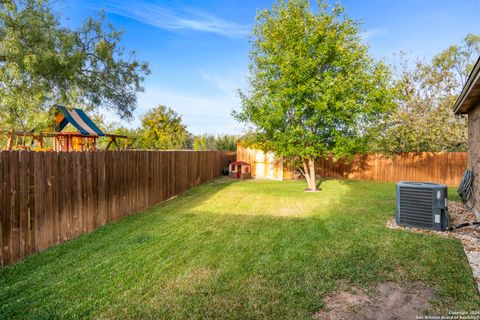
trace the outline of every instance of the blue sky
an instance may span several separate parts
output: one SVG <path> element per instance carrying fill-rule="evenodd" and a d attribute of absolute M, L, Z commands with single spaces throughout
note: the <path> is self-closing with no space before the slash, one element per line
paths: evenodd
<path fill-rule="evenodd" d="M 144 84 L 145 92 L 140 94 L 135 119 L 122 124 L 131 127 L 139 126 L 139 117 L 149 109 L 159 104 L 167 105 L 181 114 L 189 130 L 194 133 L 242 133 L 242 128 L 231 116 L 231 111 L 240 105 L 236 91 L 246 86 L 245 79 L 248 73 L 248 56 L 249 48 L 248 35 L 252 28 L 257 10 L 271 7 L 273 1 L 259 0 L 188 1 L 104 0 L 64 0 L 55 5 L 66 25 L 77 26 L 87 17 L 103 9 L 107 15 L 107 21 L 124 31 L 123 46 L 128 50 L 135 50 L 138 58 L 149 62 L 152 72 Z M 347 15 L 362 22 L 362 32 L 373 56 L 393 64 L 397 61 L 399 52 L 403 51 L 413 57 L 430 57 L 452 44 L 459 43 L 467 33 L 480 33 L 480 0 L 415 0 L 344 0 L 339 2 L 345 7 Z M 113 113 L 105 112 L 108 121 L 119 120 Z"/>

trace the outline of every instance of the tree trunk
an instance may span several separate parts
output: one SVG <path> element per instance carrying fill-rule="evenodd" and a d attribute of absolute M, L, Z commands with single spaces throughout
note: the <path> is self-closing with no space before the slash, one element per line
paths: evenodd
<path fill-rule="evenodd" d="M 303 161 L 303 172 L 307 182 L 308 188 L 311 191 L 317 191 L 316 184 L 315 166 L 314 159 L 312 158 L 308 158 Z"/>

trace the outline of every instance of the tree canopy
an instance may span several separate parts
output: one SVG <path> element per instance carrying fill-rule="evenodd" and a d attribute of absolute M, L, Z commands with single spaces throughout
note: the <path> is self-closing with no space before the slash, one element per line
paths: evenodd
<path fill-rule="evenodd" d="M 453 106 L 467 79 L 480 53 L 480 36 L 470 34 L 465 37 L 460 45 L 453 45 L 436 55 L 429 61 L 418 60 L 413 64 L 404 58 L 400 70 L 397 85 L 400 94 L 397 100 L 397 108 L 383 121 L 379 123 L 378 133 L 372 141 L 371 146 L 372 150 L 389 154 L 392 153 L 405 152 L 461 150 L 466 148 L 467 133 L 466 118 L 453 114 Z"/>
<path fill-rule="evenodd" d="M 192 149 L 192 141 L 191 134 L 187 131 L 186 127 L 182 122 L 182 118 L 172 109 L 162 105 L 160 105 L 147 112 L 142 118 L 142 126 L 140 130 L 141 142 L 142 148 L 149 149 Z"/>
<path fill-rule="evenodd" d="M 296 0 L 286 1 L 278 0 L 271 10 L 263 10 L 258 14 L 251 42 L 249 90 L 241 92 L 242 110 L 234 114 L 237 119 L 250 125 L 253 133 L 246 143 L 254 143 L 281 156 L 299 160 L 300 169 L 307 179 L 309 189 L 316 189 L 314 159 L 331 155 L 338 157 L 349 155 L 365 149 L 369 130 L 387 110 L 391 110 L 393 89 L 389 87 L 390 72 L 384 64 L 373 60 L 369 55 L 367 46 L 362 42 L 358 23 L 345 16 L 341 6 L 331 7 L 319 0 L 317 12 L 312 11 L 308 0 Z"/>
<path fill-rule="evenodd" d="M 236 145 L 238 138 L 237 136 L 226 134 L 219 135 L 207 134 L 201 134 L 203 135 L 198 135 L 194 137 L 193 142 L 193 150 L 221 150 L 236 151 Z"/>
<path fill-rule="evenodd" d="M 89 18 L 78 29 L 71 29 L 61 26 L 59 17 L 45 0 L 16 0 L 14 1 L 0 1 L 0 118 L 4 126 L 30 129 L 44 125 L 49 107 L 55 103 L 67 105 L 79 105 L 90 111 L 101 107 L 116 111 L 122 117 L 130 117 L 136 106 L 136 94 L 144 89 L 141 85 L 145 75 L 149 73 L 148 65 L 136 59 L 134 53 L 126 55 L 120 44 L 122 34 L 111 25 L 105 26 L 104 16 L 100 15 L 99 19 Z"/>

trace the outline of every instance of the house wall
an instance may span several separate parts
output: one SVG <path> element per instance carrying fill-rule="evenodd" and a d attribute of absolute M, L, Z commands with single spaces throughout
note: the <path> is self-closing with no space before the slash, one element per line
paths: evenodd
<path fill-rule="evenodd" d="M 473 187 L 474 190 L 472 202 L 474 202 L 474 210 L 477 216 L 479 216 L 480 210 L 480 104 L 470 110 L 468 114 L 468 168 L 472 170 L 474 174 Z"/>

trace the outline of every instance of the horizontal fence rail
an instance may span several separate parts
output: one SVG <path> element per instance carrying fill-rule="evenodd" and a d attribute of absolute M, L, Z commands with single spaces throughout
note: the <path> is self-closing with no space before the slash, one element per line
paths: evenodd
<path fill-rule="evenodd" d="M 467 152 L 424 152 L 414 153 L 399 153 L 394 156 L 384 156 L 380 154 L 364 154 L 355 156 L 353 160 L 341 159 L 335 162 L 332 158 L 316 160 L 316 174 L 323 178 L 346 179 L 357 179 L 389 182 L 406 181 L 420 181 L 442 183 L 451 186 L 458 186 L 463 174 L 467 167 Z M 252 165 L 252 173 L 256 178 L 291 179 L 294 175 L 294 168 L 287 162 L 261 150 L 239 146 L 237 148 L 237 160 L 248 162 Z"/>
<path fill-rule="evenodd" d="M 92 230 L 142 210 L 152 205 L 168 199 L 221 174 L 223 168 L 237 157 L 234 152 L 207 151 L 106 151 L 84 152 L 54 152 L 0 151 L 0 265 L 6 265 Z"/>

